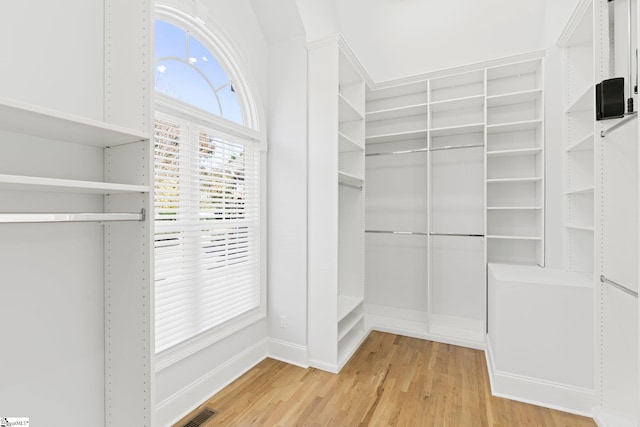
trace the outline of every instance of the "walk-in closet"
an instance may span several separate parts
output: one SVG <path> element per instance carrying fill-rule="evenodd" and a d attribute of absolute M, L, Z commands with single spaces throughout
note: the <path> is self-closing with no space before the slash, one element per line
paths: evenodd
<path fill-rule="evenodd" d="M 359 425 L 640 427 L 640 131 L 638 86 L 640 33 L 638 0 L 461 0 L 441 3 L 413 0 L 33 0 L 0 6 L 0 244 L 0 425 L 173 427 L 227 425 Z"/>

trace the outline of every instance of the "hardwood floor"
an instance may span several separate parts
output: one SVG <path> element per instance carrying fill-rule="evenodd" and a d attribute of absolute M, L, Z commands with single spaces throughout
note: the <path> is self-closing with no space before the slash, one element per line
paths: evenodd
<path fill-rule="evenodd" d="M 266 359 L 213 397 L 175 426 L 183 427 L 203 406 L 220 412 L 204 426 L 424 426 L 474 427 L 478 426 L 513 427 L 527 426 L 562 427 L 592 427 L 596 425 L 591 419 L 492 396 L 483 352 L 476 350 L 373 331 L 339 376 L 312 368 L 304 369 L 271 359 Z"/>

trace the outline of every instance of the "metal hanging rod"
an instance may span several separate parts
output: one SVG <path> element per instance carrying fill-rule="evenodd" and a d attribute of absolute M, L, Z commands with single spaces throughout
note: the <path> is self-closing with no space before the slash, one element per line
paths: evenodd
<path fill-rule="evenodd" d="M 638 292 L 632 290 L 618 283 L 606 278 L 603 274 L 600 277 L 600 282 L 608 284 L 636 298 L 638 298 Z"/>
<path fill-rule="evenodd" d="M 600 134 L 601 137 L 604 137 L 609 133 L 615 130 L 634 118 L 637 118 L 637 112 L 634 112 L 627 115 L 616 123 L 607 129 L 601 131 Z"/>
<path fill-rule="evenodd" d="M 400 231 L 395 231 L 375 230 L 365 230 L 366 233 L 387 234 L 411 235 L 423 235 L 428 236 L 429 234 L 430 233 L 424 232 Z"/>
<path fill-rule="evenodd" d="M 473 145 L 449 146 L 440 147 L 432 148 L 424 148 L 409 150 L 404 150 L 388 152 L 374 153 L 368 153 L 364 156 L 381 156 L 388 155 L 407 154 L 424 152 L 431 151 L 439 151 L 456 149 L 460 149 L 475 148 L 484 147 L 484 144 L 471 144 Z"/>
<path fill-rule="evenodd" d="M 423 232 L 401 231 L 397 231 L 375 230 L 365 230 L 366 233 L 387 234 L 411 235 L 438 236 L 445 236 L 468 237 L 484 237 L 484 234 L 472 234 L 450 233 Z"/>
<path fill-rule="evenodd" d="M 347 187 L 356 189 L 362 191 L 363 187 L 361 186 L 356 185 L 342 182 L 340 182 L 339 185 Z"/>
<path fill-rule="evenodd" d="M 67 222 L 102 222 L 125 221 L 144 221 L 146 214 L 144 208 L 140 212 L 136 213 L 45 213 L 0 213 L 0 223 L 44 223 Z"/>
<path fill-rule="evenodd" d="M 388 152 L 376 153 L 368 153 L 364 155 L 366 156 L 381 156 L 388 155 L 407 154 L 424 152 L 428 152 L 428 148 L 419 148 L 421 149 L 405 150 Z"/>
<path fill-rule="evenodd" d="M 485 235 L 483 234 L 473 234 L 453 233 L 441 233 L 431 232 L 430 235 L 435 236 L 447 236 L 466 237 L 485 237 Z"/>
<path fill-rule="evenodd" d="M 473 148 L 484 147 L 484 144 L 473 144 L 469 145 L 453 146 L 448 146 L 432 148 L 431 147 L 430 151 L 440 151 L 444 150 L 461 149 Z"/>

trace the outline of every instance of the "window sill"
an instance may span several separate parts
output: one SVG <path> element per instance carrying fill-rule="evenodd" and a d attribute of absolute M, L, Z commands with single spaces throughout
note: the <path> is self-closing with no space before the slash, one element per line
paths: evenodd
<path fill-rule="evenodd" d="M 166 349 L 155 355 L 155 371 L 159 372 L 173 365 L 231 335 L 266 317 L 266 309 L 262 305 L 217 327 L 213 328 L 183 342 Z"/>

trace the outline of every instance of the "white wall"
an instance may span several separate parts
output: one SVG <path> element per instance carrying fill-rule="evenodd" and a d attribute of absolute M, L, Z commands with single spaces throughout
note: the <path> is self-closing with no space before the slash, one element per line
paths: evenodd
<path fill-rule="evenodd" d="M 63 7 L 59 2 L 38 1 L 35 5 L 32 1 L 4 3 L 0 15 L 0 48 L 3 58 L 0 62 L 0 75 L 2 79 L 0 86 L 0 97 L 10 98 L 41 106 L 101 120 L 103 111 L 103 6 L 101 1 L 65 0 Z"/>
<path fill-rule="evenodd" d="M 341 31 L 373 79 L 378 82 L 482 61 L 536 50 L 541 47 L 544 39 L 544 20 L 545 2 L 537 0 L 467 0 L 445 1 L 401 0 L 334 0 Z"/>
<path fill-rule="evenodd" d="M 307 54 L 305 40 L 303 35 L 269 46 L 269 80 L 270 84 L 269 107 L 268 199 L 269 236 L 268 249 L 269 268 L 268 277 L 268 304 L 269 320 L 268 325 L 269 337 L 302 346 L 307 344 L 306 326 L 307 288 L 307 258 L 306 254 L 307 242 L 307 140 Z M 281 316 L 286 316 L 287 325 L 284 329 L 280 324 Z"/>

